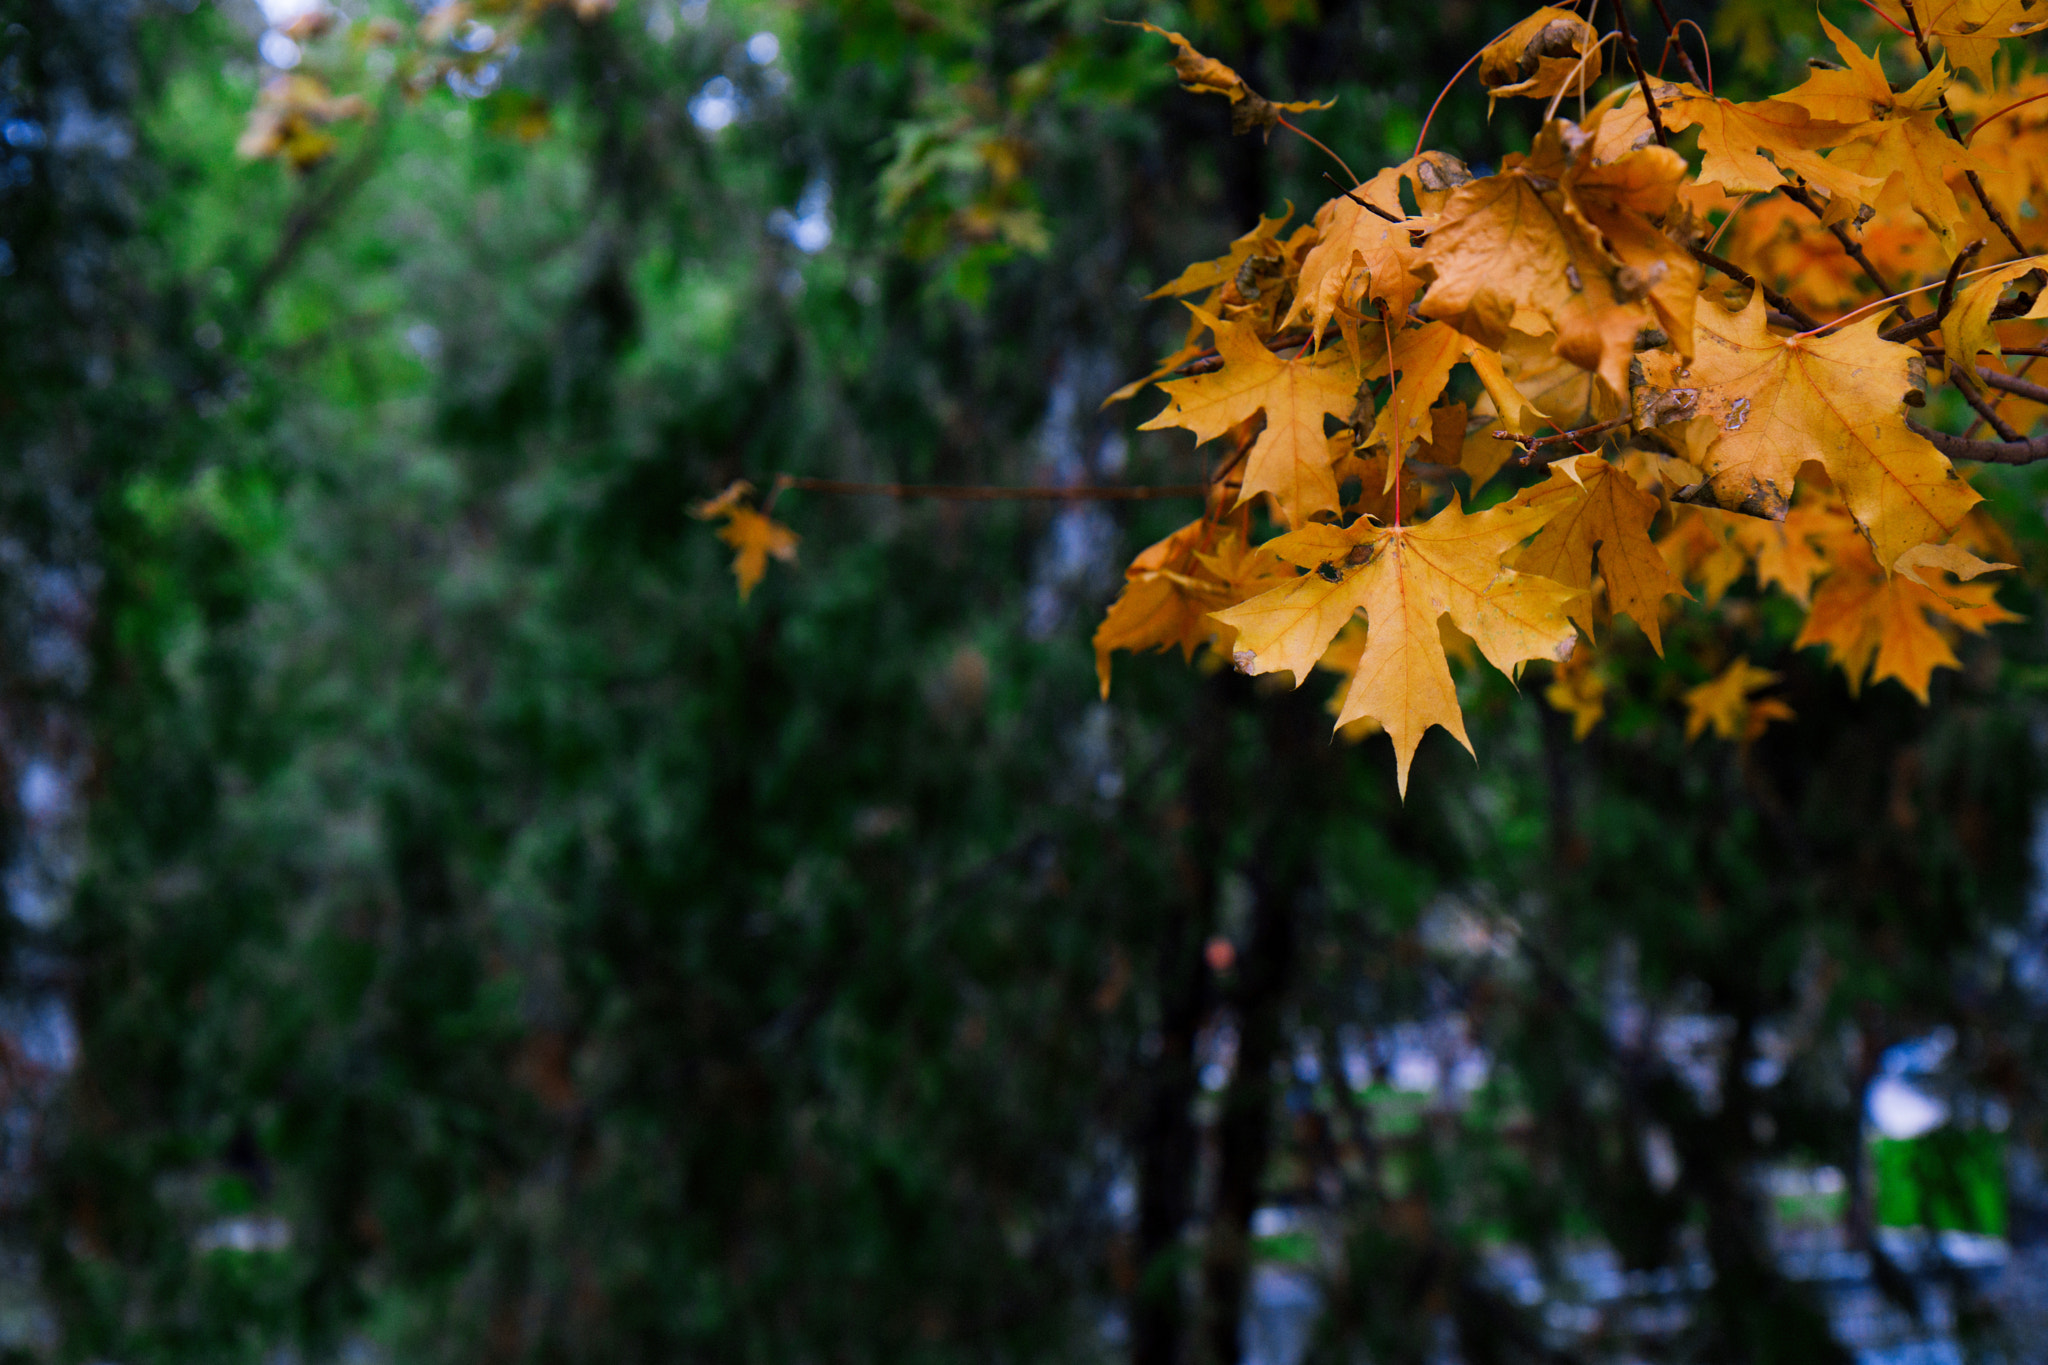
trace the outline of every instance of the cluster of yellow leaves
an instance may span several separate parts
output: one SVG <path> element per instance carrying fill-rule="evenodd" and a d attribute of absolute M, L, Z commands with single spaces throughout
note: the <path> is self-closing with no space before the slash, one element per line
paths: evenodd
<path fill-rule="evenodd" d="M 1807 610 L 1796 645 L 1821 647 L 1852 683 L 1894 679 L 1925 701 L 1934 669 L 1959 667 L 1952 640 L 2005 619 L 1976 551 L 1997 548 L 1974 491 L 1919 424 L 1937 383 L 1960 389 L 2007 441 L 2048 411 L 2003 380 L 2039 338 L 2036 246 L 2048 247 L 2048 103 L 2016 104 L 2048 86 L 1990 59 L 1999 42 L 2048 26 L 2033 0 L 1944 0 L 1919 15 L 1937 58 L 1896 90 L 1879 58 L 1822 18 L 1839 56 L 1775 99 L 1738 103 L 1686 82 L 1623 77 L 1577 121 L 1549 116 L 1526 152 L 1483 178 L 1438 151 L 1379 171 L 1290 232 L 1271 218 L 1157 292 L 1186 300 L 1187 341 L 1118 399 L 1157 381 L 1168 404 L 1144 425 L 1227 439 L 1205 514 L 1139 557 L 1095 639 L 1104 692 L 1114 650 L 1211 648 L 1248 673 L 1342 673 L 1337 725 L 1387 731 L 1403 789 L 1421 735 L 1438 725 L 1468 745 L 1445 639 L 1461 640 L 1510 677 L 1530 660 L 1558 660 L 1544 694 L 1585 734 L 1602 716 L 1610 682 L 1578 643 L 1625 615 L 1659 652 L 1673 603 L 1694 597 L 1711 609 L 1745 573 Z M 1543 8 L 1487 48 L 1477 65 L 1491 97 L 1590 98 L 1603 70 L 1600 36 L 1572 11 Z M 1748 742 L 1791 710 L 1762 691 L 1777 678 L 1743 658 L 1684 696 L 1688 731 Z M 1170 33 L 1185 86 L 1255 100 L 1236 74 Z M 1517 450 L 1548 474 L 1482 511 L 1470 505 Z M 1960 270 L 1991 241 L 1993 268 Z M 1660 146 L 1644 84 L 1671 142 Z M 1258 543 L 1255 516 L 1278 532 Z"/>

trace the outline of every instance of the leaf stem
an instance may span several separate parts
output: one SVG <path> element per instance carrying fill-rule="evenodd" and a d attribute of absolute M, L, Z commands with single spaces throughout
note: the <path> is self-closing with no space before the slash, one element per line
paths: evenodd
<path fill-rule="evenodd" d="M 1664 125 L 1652 91 L 1649 76 L 1643 65 L 1627 11 L 1627 0 L 1617 0 L 1612 7 L 1618 24 L 1622 48 L 1637 79 L 1645 101 L 1647 116 L 1657 143 L 1661 146 L 1669 148 L 1669 137 Z"/>
<path fill-rule="evenodd" d="M 2043 99 L 2048 99 L 2048 92 L 2041 92 L 2012 102 L 1977 121 L 1962 140 L 1966 149 L 1976 135 L 1992 122 L 2025 106 Z"/>
<path fill-rule="evenodd" d="M 1275 114 L 1277 124 L 1304 139 L 1331 157 L 1352 181 L 1354 186 L 1362 183 L 1345 161 L 1323 142 L 1291 122 L 1284 115 Z"/>

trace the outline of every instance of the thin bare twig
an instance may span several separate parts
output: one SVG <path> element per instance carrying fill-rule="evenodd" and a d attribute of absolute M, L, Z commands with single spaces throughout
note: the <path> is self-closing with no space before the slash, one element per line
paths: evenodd
<path fill-rule="evenodd" d="M 1988 399 L 1963 379 L 1951 368 L 1950 375 L 1958 392 L 1983 422 L 1991 427 L 2001 440 L 2009 443 L 2024 440 L 2023 434 L 2001 417 Z"/>
<path fill-rule="evenodd" d="M 1986 240 L 1979 238 L 1965 246 L 1952 263 L 1946 275 L 1937 303 L 1935 314 L 1937 326 L 1945 319 L 1952 306 L 1955 285 L 1970 259 L 1988 244 Z"/>
<path fill-rule="evenodd" d="M 878 496 L 902 499 L 935 499 L 959 501 L 1125 501 L 1203 497 L 1207 491 L 1206 485 L 1031 487 L 971 486 L 857 482 L 784 475 L 776 476 L 776 488 L 848 496 Z"/>
<path fill-rule="evenodd" d="M 2043 386 L 2013 375 L 2009 375 L 1986 366 L 1977 365 L 1975 371 L 1980 380 L 1988 386 L 2039 403 L 2048 404 L 2048 386 Z M 2009 349 L 2007 353 L 2015 353 Z"/>
<path fill-rule="evenodd" d="M 1647 116 L 1657 143 L 1664 147 L 1669 147 L 1669 138 L 1661 117 L 1661 113 L 1653 95 L 1649 76 L 1643 65 L 1627 11 L 1627 0 L 1617 0 L 1612 7 L 1621 35 L 1621 44 L 1630 66 L 1637 78 L 1645 101 Z"/>
<path fill-rule="evenodd" d="M 1861 246 L 1840 223 L 1831 223 L 1826 226 L 1848 256 L 1861 268 L 1882 297 L 1895 293 Z M 1805 208 L 1818 219 L 1825 219 L 1825 212 L 1805 189 L 1788 183 L 1780 191 L 1789 199 Z M 1913 319 L 1911 311 L 1902 306 L 1897 310 L 1905 322 Z"/>
<path fill-rule="evenodd" d="M 1766 300 L 1776 311 L 1783 314 L 1802 331 L 1814 330 L 1824 325 L 1811 317 L 1790 298 L 1760 283 L 1757 279 L 1731 262 L 1703 248 L 1694 247 L 1689 249 L 1696 260 L 1728 276 L 1739 284 L 1762 289 Z"/>
<path fill-rule="evenodd" d="M 1398 224 L 1405 220 L 1361 197 L 1351 189 L 1346 189 L 1327 172 L 1323 172 L 1323 177 L 1338 187 L 1343 196 L 1388 222 Z"/>
<path fill-rule="evenodd" d="M 1585 427 L 1533 437 L 1505 430 L 1496 430 L 1491 433 L 1493 439 L 1512 442 L 1521 447 L 1522 453 L 1514 458 L 1517 463 L 1523 465 L 1547 464 L 1574 454 L 1589 453 L 1583 443 L 1587 438 L 1600 436 L 1607 432 L 1629 424 L 1630 417 L 1620 417 Z M 1568 445 L 1574 448 L 1561 449 L 1549 454 L 1540 454 L 1546 447 Z"/>
<path fill-rule="evenodd" d="M 1692 79 L 1693 85 L 1711 90 L 1711 80 L 1703 81 L 1698 68 L 1694 64 L 1682 41 L 1680 39 L 1677 44 L 1680 57 Z M 1677 38 L 1677 26 L 1673 21 L 1665 0 L 1654 0 L 1655 7 L 1667 33 L 1667 44 Z"/>

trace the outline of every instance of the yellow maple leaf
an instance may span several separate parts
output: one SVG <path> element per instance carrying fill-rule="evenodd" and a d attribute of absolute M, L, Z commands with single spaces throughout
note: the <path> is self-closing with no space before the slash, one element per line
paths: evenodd
<path fill-rule="evenodd" d="M 2003 354 L 1991 317 L 2006 288 L 2022 277 L 2043 269 L 2039 261 L 2026 260 L 2010 264 L 1971 281 L 1957 292 L 1941 328 L 1942 343 L 1949 365 L 1965 372 L 1967 383 L 1978 388 L 1973 370 L 1976 355 L 1983 353 Z"/>
<path fill-rule="evenodd" d="M 1398 786 L 1404 795 L 1413 754 L 1427 728 L 1441 725 L 1470 750 L 1438 623 L 1447 614 L 1495 667 L 1512 676 L 1527 659 L 1560 657 L 1577 637 L 1565 615 L 1578 590 L 1501 566 L 1503 553 L 1546 523 L 1556 506 L 1506 505 L 1468 515 L 1455 500 L 1427 523 L 1388 528 L 1361 517 L 1349 527 L 1310 524 L 1268 543 L 1277 555 L 1312 572 L 1215 615 L 1238 631 L 1237 661 L 1247 673 L 1292 672 L 1298 686 L 1354 612 L 1365 612 L 1368 635 L 1337 721 L 1340 726 L 1367 716 L 1383 724 L 1395 746 Z"/>
<path fill-rule="evenodd" d="M 1325 417 L 1348 418 L 1356 405 L 1359 378 L 1348 351 L 1338 347 L 1284 361 L 1268 349 L 1252 327 L 1195 310 L 1195 314 L 1213 330 L 1224 367 L 1214 373 L 1161 383 L 1170 400 L 1168 407 L 1140 428 L 1146 430 L 1181 427 L 1195 432 L 1198 442 L 1207 442 L 1262 410 L 1267 424 L 1248 456 L 1239 505 L 1262 492 L 1270 494 L 1290 524 L 1298 525 L 1318 513 L 1337 510 L 1338 487 L 1331 469 Z"/>
<path fill-rule="evenodd" d="M 1820 21 L 1844 61 L 1843 70 L 1815 70 L 1803 84 L 1782 97 L 1824 120 L 1861 123 L 1857 135 L 1827 157 L 1828 165 L 1873 178 L 1885 186 L 1879 197 L 1896 188 L 1951 250 L 1963 210 L 1945 179 L 1949 171 L 1990 168 L 1942 129 L 1937 120 L 1941 97 L 1950 79 L 1945 63 L 1902 92 L 1893 90 L 1880 64 L 1822 16 Z M 1844 205 L 1830 205 L 1829 220 L 1845 219 L 1852 210 Z"/>
<path fill-rule="evenodd" d="M 1561 91 L 1584 95 L 1603 73 L 1598 31 L 1579 14 L 1547 5 L 1527 17 L 1481 51 L 1478 76 L 1489 93 L 1489 108 L 1503 94 L 1548 99 Z"/>
<path fill-rule="evenodd" d="M 1604 716 L 1607 681 L 1593 665 L 1591 651 L 1582 646 L 1574 649 L 1571 658 L 1557 665 L 1553 679 L 1544 690 L 1544 699 L 1554 709 L 1571 717 L 1574 741 L 1583 740 Z"/>
<path fill-rule="evenodd" d="M 1552 464 L 1549 481 L 1517 496 L 1526 502 L 1557 501 L 1560 508 L 1526 548 L 1514 557 L 1513 567 L 1580 589 L 1591 589 L 1596 555 L 1611 607 L 1633 618 L 1659 654 L 1663 653 L 1657 609 L 1665 596 L 1690 596 L 1649 537 L 1648 529 L 1659 509 L 1658 499 L 1642 491 L 1625 471 L 1597 456 L 1575 456 Z"/>
<path fill-rule="evenodd" d="M 1778 681 L 1779 674 L 1753 666 L 1746 657 L 1739 657 L 1716 678 L 1687 690 L 1683 698 L 1688 711 L 1684 734 L 1689 743 L 1710 726 L 1719 738 L 1752 741 L 1770 721 L 1793 718 L 1790 708 L 1777 699 L 1755 699 L 1751 694 Z"/>
<path fill-rule="evenodd" d="M 1717 184 L 1734 194 L 1766 192 L 1792 182 L 1787 172 L 1825 192 L 1832 202 L 1860 205 L 1872 202 L 1884 180 L 1835 164 L 1819 155 L 1817 149 L 1838 146 L 1856 136 L 1863 120 L 1844 122 L 1816 118 L 1808 109 L 1780 98 L 1744 103 L 1711 96 L 1689 85 L 1680 85 L 1681 97 L 1667 105 L 1660 99 L 1668 127 L 1674 131 L 1697 127 L 1702 158 L 1699 181 Z"/>
<path fill-rule="evenodd" d="M 1538 313 L 1556 329 L 1556 354 L 1602 377 L 1616 395 L 1627 392 L 1627 372 L 1636 337 L 1657 319 L 1645 297 L 1668 279 L 1697 281 L 1697 265 L 1658 254 L 1633 263 L 1615 255 L 1573 192 L 1581 180 L 1598 199 L 1600 214 L 1639 252 L 1658 231 L 1647 219 L 1644 205 L 1669 203 L 1686 171 L 1683 159 L 1660 147 L 1632 154 L 1606 167 L 1577 164 L 1587 136 L 1565 120 L 1553 120 L 1539 133 L 1530 154 L 1495 175 L 1472 181 L 1452 192 L 1423 251 L 1422 269 L 1432 283 L 1419 309 L 1425 317 L 1446 321 L 1496 351 L 1506 342 L 1518 312 Z M 1683 348 L 1691 339 L 1684 335 L 1671 338 Z"/>
<path fill-rule="evenodd" d="M 1946 539 L 1980 498 L 1931 444 L 1905 426 L 1906 395 L 1914 389 L 1914 348 L 1881 340 L 1876 317 L 1862 319 L 1826 336 L 1778 336 L 1769 331 L 1766 302 L 1759 291 L 1739 314 L 1708 305 L 1699 311 L 1699 351 L 1690 366 L 1668 353 L 1652 351 L 1641 356 L 1646 382 L 1654 389 L 1695 396 L 1672 409 L 1674 417 L 1713 424 L 1719 435 L 1703 449 L 1690 449 L 1684 455 L 1705 473 L 1715 501 L 1722 508 L 1777 519 L 1786 514 L 1799 464 L 1810 459 L 1821 463 L 1886 564 L 1913 545 Z"/>
<path fill-rule="evenodd" d="M 745 602 L 764 575 L 769 557 L 788 563 L 795 562 L 800 536 L 747 504 L 745 500 L 754 490 L 746 480 L 736 480 L 716 497 L 700 502 L 691 508 L 692 515 L 700 519 L 724 519 L 716 535 L 736 552 L 732 564 L 741 600 Z"/>
<path fill-rule="evenodd" d="M 1896 679 L 1925 705 L 1934 669 L 1960 667 L 1942 625 L 1980 634 L 1989 624 L 2020 619 L 1996 604 L 1991 583 L 1948 583 L 1926 575 L 1947 572 L 1970 578 L 2010 565 L 1988 565 L 1957 547 L 1920 546 L 1898 557 L 1900 572 L 1886 576 L 1860 536 L 1839 537 L 1830 546 L 1834 567 L 1822 583 L 1794 647 L 1825 646 L 1830 660 L 1844 671 L 1853 694 L 1868 674 L 1874 680 Z"/>
<path fill-rule="evenodd" d="M 1929 40 L 1939 45 L 1955 68 L 1969 72 L 1983 85 L 1990 86 L 1994 57 L 2001 41 L 2034 33 L 2048 25 L 2048 13 L 2037 0 L 1917 0 L 1914 17 Z M 1903 28 L 1910 24 L 1900 0 L 1876 0 L 1876 7 Z"/>
<path fill-rule="evenodd" d="M 1316 214 L 1317 241 L 1302 261 L 1295 299 L 1286 321 L 1287 325 L 1309 318 L 1314 334 L 1320 338 L 1339 306 L 1357 306 L 1351 288 L 1362 278 L 1364 296 L 1379 302 L 1392 318 L 1404 318 L 1422 283 L 1415 273 L 1421 251 L 1412 244 L 1399 193 L 1400 182 L 1407 173 L 1407 165 L 1385 169 L 1361 186 L 1328 202 Z M 1392 217 L 1392 221 L 1366 206 L 1373 205 Z"/>

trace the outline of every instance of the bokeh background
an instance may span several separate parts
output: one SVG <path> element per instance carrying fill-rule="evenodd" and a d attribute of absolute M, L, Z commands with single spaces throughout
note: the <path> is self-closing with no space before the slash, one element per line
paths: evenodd
<path fill-rule="evenodd" d="M 2007 470 L 1988 484 L 2032 569 L 2002 592 L 2029 620 L 1973 642 L 1924 710 L 1893 683 L 1852 696 L 1747 584 L 1671 625 L 1669 658 L 1619 640 L 1608 718 L 1581 744 L 1533 686 L 1473 675 L 1460 685 L 1480 762 L 1432 735 L 1403 805 L 1385 741 L 1331 742 L 1323 679 L 1290 694 L 1172 657 L 1122 658 L 1100 702 L 1088 638 L 1130 555 L 1191 514 L 1174 503 L 987 503 L 783 493 L 802 556 L 738 602 L 723 547 L 687 509 L 737 477 L 1028 485 L 1188 483 L 1202 468 L 1184 432 L 1136 433 L 1157 402 L 1098 406 L 1180 340 L 1178 307 L 1144 294 L 1270 214 L 1327 200 L 1331 162 L 1298 138 L 1231 137 L 1225 105 L 1184 95 L 1138 17 L 1182 29 L 1275 98 L 1336 97 L 1311 127 L 1360 171 L 1406 157 L 1443 83 L 1523 7 L 1499 1 L 638 0 L 529 14 L 441 10 L 439 78 L 401 95 L 365 34 L 418 12 L 344 0 L 323 37 L 290 0 L 0 0 L 0 1347 L 13 1362 L 1193 1362 L 1951 1361 L 2048 1359 L 2048 1206 L 2041 1054 L 2048 995 L 2040 479 Z M 1738 0 L 1676 7 L 1714 35 L 1723 89 L 1760 91 L 1823 49 L 1810 8 Z M 1680 693 L 1745 649 L 1782 674 L 1797 721 L 1744 746 L 1683 738 Z M 329 62 L 369 107 L 282 160 L 236 153 L 264 84 Z M 1482 167 L 1525 142 L 1536 115 L 1460 85 L 1429 137 Z"/>

